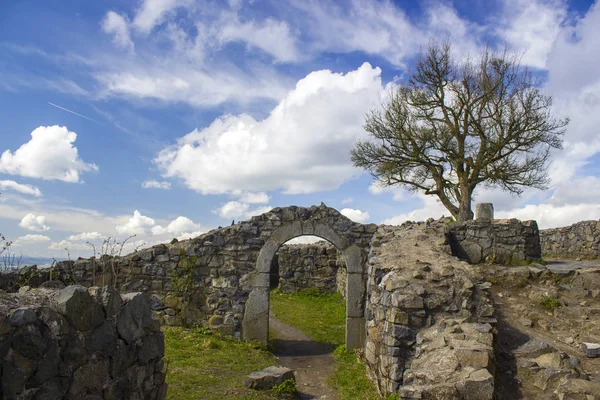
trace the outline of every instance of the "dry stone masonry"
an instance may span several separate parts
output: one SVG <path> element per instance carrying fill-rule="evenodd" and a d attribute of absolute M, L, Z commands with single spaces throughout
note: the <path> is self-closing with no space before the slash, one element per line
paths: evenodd
<path fill-rule="evenodd" d="M 450 245 L 454 254 L 470 263 L 475 264 L 485 261 L 503 264 L 519 264 L 540 259 L 541 253 L 539 233 L 536 221 L 521 221 L 514 219 L 485 220 L 467 221 L 450 225 L 448 232 Z"/>
<path fill-rule="evenodd" d="M 12 294 L 0 293 L 0 398 L 5 399 L 153 399 L 164 399 L 166 392 L 165 375 L 163 371 L 164 339 L 158 320 L 154 318 L 145 295 L 141 293 L 131 293 L 122 296 L 110 286 L 86 288 L 82 286 L 69 286 L 63 289 L 34 289 Z"/>
<path fill-rule="evenodd" d="M 540 239 L 542 251 L 547 257 L 577 259 L 575 258 L 590 259 L 594 259 L 598 258 L 600 241 L 600 221 L 591 220 L 584 221 L 565 227 L 541 230 L 540 233 Z"/>
<path fill-rule="evenodd" d="M 401 227 L 380 226 L 373 238 L 368 269 L 367 308 L 367 338 L 365 356 L 369 374 L 383 396 L 398 392 L 401 398 L 464 398 L 460 397 L 434 397 L 444 390 L 459 393 L 476 390 L 482 394 L 478 397 L 463 397 L 477 399 L 492 399 L 493 385 L 491 325 L 494 321 L 492 304 L 488 297 L 489 284 L 479 283 L 473 275 L 469 265 L 453 257 L 445 236 L 447 220 L 429 221 L 422 223 L 404 223 Z M 445 380 L 449 386 L 441 389 L 436 386 Z"/>
<path fill-rule="evenodd" d="M 342 267 L 344 276 L 345 274 L 344 260 L 338 250 L 331 244 L 325 241 L 321 241 L 310 244 L 287 244 L 281 247 L 276 258 L 278 270 L 278 286 L 281 291 L 286 292 L 295 292 L 299 290 L 311 288 L 321 290 L 327 292 L 337 292 L 336 278 L 338 274 L 338 270 Z"/>

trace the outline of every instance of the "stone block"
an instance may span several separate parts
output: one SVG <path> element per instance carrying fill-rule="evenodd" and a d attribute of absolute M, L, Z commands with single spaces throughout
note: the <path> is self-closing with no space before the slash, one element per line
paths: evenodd
<path fill-rule="evenodd" d="M 596 343 L 583 343 L 582 342 L 581 347 L 586 357 L 591 358 L 595 358 L 600 357 L 600 344 Z"/>
<path fill-rule="evenodd" d="M 294 371 L 291 369 L 279 366 L 272 366 L 259 371 L 253 372 L 244 378 L 244 385 L 249 388 L 257 390 L 271 390 L 274 386 L 282 384 L 285 380 L 291 379 L 295 381 Z"/>
<path fill-rule="evenodd" d="M 101 305 L 94 301 L 88 292 L 88 289 L 82 286 L 69 286 L 64 289 L 60 290 L 54 299 L 59 309 L 76 329 L 80 331 L 87 331 L 100 325 L 104 320 L 105 316 Z"/>
<path fill-rule="evenodd" d="M 366 329 L 365 322 L 364 318 L 360 317 L 347 317 L 346 322 L 346 345 L 347 349 L 356 349 L 364 347 Z"/>

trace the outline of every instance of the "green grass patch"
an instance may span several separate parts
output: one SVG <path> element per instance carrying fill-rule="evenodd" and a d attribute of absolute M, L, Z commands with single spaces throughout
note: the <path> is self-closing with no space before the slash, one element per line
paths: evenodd
<path fill-rule="evenodd" d="M 544 309 L 549 311 L 553 311 L 561 306 L 560 302 L 558 299 L 547 296 L 543 296 L 539 302 L 539 305 Z"/>
<path fill-rule="evenodd" d="M 344 343 L 345 339 L 345 301 L 341 295 L 336 293 L 327 293 L 312 289 L 303 290 L 295 293 L 285 293 L 275 289 L 270 293 L 270 307 L 278 319 L 287 324 L 294 326 L 318 342 L 333 344 L 337 346 Z"/>
<path fill-rule="evenodd" d="M 200 399 L 213 400 L 222 399 L 271 400 L 279 398 L 270 392 L 260 392 L 245 388 L 242 384 L 244 376 L 254 371 L 260 370 L 277 363 L 275 357 L 259 344 L 240 341 L 233 338 L 213 334 L 209 331 L 204 329 L 189 329 L 178 327 L 163 327 L 165 338 L 165 357 L 167 374 L 166 379 L 168 386 L 167 399 L 178 400 L 192 400 Z"/>
<path fill-rule="evenodd" d="M 283 293 L 277 290 L 271 291 L 271 309 L 280 320 L 299 329 L 316 341 L 337 345 L 334 355 L 337 362 L 335 373 L 329 379 L 330 384 L 337 389 L 340 400 L 352 400 L 359 399 L 363 400 L 380 399 L 375 389 L 366 374 L 365 364 L 359 361 L 356 353 L 346 350 L 344 343 L 345 339 L 345 301 L 340 294 L 325 293 L 314 289 L 309 289 L 295 293 Z M 393 396 L 386 399 L 390 400 L 398 398 Z"/>
<path fill-rule="evenodd" d="M 340 345 L 335 350 L 333 354 L 337 362 L 335 374 L 330 379 L 331 384 L 338 390 L 340 400 L 351 400 L 355 399 L 368 400 L 379 400 L 381 399 L 376 392 L 371 382 L 367 377 L 364 364 L 359 360 L 356 353 L 346 349 L 345 345 Z M 395 394 L 384 398 L 387 400 L 394 400 L 398 398 Z"/>

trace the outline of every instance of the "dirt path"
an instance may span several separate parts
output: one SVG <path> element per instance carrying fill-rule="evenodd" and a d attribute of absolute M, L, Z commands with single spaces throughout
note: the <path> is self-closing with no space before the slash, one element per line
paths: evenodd
<path fill-rule="evenodd" d="M 275 332 L 276 339 L 271 341 L 276 350 L 275 353 L 279 360 L 278 364 L 296 370 L 296 385 L 298 392 L 296 398 L 301 400 L 318 399 L 337 400 L 338 396 L 335 390 L 327 384 L 327 378 L 335 371 L 335 360 L 332 354 L 333 349 L 332 345 L 316 342 L 299 330 L 278 320 L 272 313 L 270 319 L 270 329 Z"/>

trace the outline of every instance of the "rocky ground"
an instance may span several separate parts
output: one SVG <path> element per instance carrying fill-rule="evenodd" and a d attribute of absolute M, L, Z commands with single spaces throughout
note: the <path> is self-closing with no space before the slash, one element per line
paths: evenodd
<path fill-rule="evenodd" d="M 600 343 L 600 270 L 594 262 L 554 262 L 550 260 L 547 266 L 536 264 L 521 267 L 481 266 L 481 271 L 490 283 L 498 321 L 496 325 L 495 355 L 496 363 L 496 397 L 502 399 L 600 399 L 600 358 L 590 357 L 595 355 L 589 344 Z"/>

